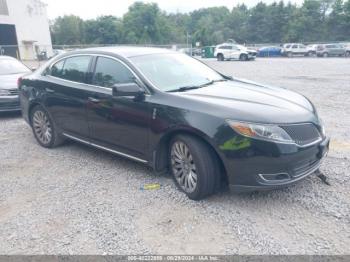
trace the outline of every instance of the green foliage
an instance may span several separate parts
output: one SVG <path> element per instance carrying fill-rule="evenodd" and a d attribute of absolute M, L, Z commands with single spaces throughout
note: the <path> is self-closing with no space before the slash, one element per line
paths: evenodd
<path fill-rule="evenodd" d="M 74 15 L 60 17 L 53 21 L 51 28 L 52 36 L 54 44 L 161 44 L 184 43 L 188 41 L 194 43 L 199 42 L 203 45 L 214 45 L 233 38 L 240 43 L 266 43 L 289 42 L 341 41 L 350 40 L 350 0 L 305 0 L 300 7 L 290 3 L 286 4 L 282 1 L 269 4 L 259 2 L 256 6 L 249 8 L 245 4 L 240 4 L 230 10 L 225 7 L 202 8 L 187 14 L 168 14 L 159 9 L 158 4 L 137 2 L 130 6 L 128 11 L 122 19 L 112 16 L 104 16 L 85 21 Z"/>
<path fill-rule="evenodd" d="M 84 37 L 84 21 L 80 18 L 78 17 L 73 15 L 69 15 L 69 16 L 58 17 L 54 22 L 51 28 L 51 30 L 53 41 L 56 44 L 62 45 L 65 44 L 69 45 L 70 44 L 79 44 L 83 43 Z"/>

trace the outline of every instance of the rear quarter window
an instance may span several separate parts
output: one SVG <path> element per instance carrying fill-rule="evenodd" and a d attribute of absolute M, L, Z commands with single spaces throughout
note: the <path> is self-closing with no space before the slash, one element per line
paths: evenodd
<path fill-rule="evenodd" d="M 62 72 L 65 60 L 62 60 L 54 64 L 51 68 L 49 75 L 56 77 L 57 77 L 61 78 L 62 76 Z"/>
<path fill-rule="evenodd" d="M 90 62 L 91 58 L 90 56 L 78 56 L 74 57 L 71 57 L 66 59 L 63 67 L 62 74 L 61 78 L 72 81 L 81 83 L 85 83 L 86 81 L 86 77 Z"/>

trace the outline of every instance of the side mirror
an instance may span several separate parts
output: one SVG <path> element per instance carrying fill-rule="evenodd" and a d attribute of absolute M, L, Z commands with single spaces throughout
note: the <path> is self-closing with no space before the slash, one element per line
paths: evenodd
<path fill-rule="evenodd" d="M 37 69 L 37 67 L 32 67 L 30 68 L 32 72 L 36 71 Z"/>
<path fill-rule="evenodd" d="M 112 95 L 118 97 L 124 97 L 129 96 L 136 97 L 140 96 L 144 94 L 144 91 L 138 84 L 134 83 L 128 83 L 124 84 L 117 84 L 113 85 L 112 90 Z"/>

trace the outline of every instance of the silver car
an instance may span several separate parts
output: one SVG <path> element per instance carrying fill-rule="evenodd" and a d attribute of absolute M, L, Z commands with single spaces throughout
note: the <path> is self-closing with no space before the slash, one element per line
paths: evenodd
<path fill-rule="evenodd" d="M 17 83 L 18 79 L 24 75 L 31 72 L 29 68 L 16 59 L 8 56 L 0 56 L 0 112 L 17 111 L 21 110 L 20 106 Z"/>
<path fill-rule="evenodd" d="M 321 57 L 336 56 L 345 56 L 346 54 L 346 49 L 340 44 L 325 44 L 321 45 L 318 45 L 316 52 L 317 56 Z"/>

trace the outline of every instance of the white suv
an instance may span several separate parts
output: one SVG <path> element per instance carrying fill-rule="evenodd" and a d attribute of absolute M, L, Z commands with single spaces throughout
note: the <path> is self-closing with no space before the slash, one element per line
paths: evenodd
<path fill-rule="evenodd" d="M 282 55 L 289 57 L 291 57 L 299 55 L 303 55 L 303 56 L 307 55 L 308 51 L 306 46 L 302 44 L 298 43 L 287 43 L 289 44 L 284 44 L 283 47 L 282 51 Z"/>
<path fill-rule="evenodd" d="M 242 61 L 252 60 L 256 58 L 257 53 L 256 51 L 252 49 L 248 49 L 247 47 L 241 45 L 229 43 L 225 43 L 223 44 L 217 45 L 214 52 L 214 56 L 218 59 L 216 60 L 221 61 L 234 59 L 238 59 Z"/>

